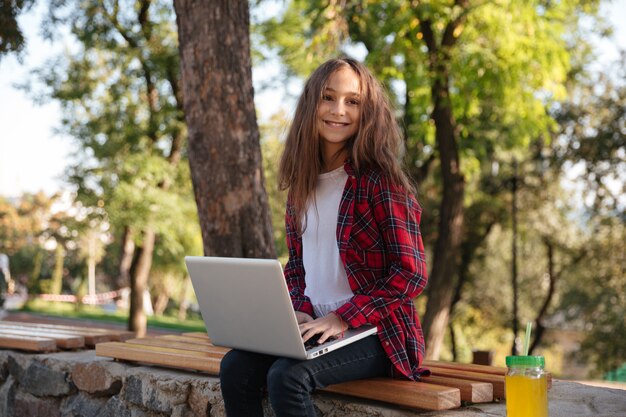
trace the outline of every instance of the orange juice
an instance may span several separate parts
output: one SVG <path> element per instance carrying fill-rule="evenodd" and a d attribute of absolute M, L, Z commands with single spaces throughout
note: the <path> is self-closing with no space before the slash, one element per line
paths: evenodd
<path fill-rule="evenodd" d="M 506 361 L 508 369 L 505 379 L 506 409 L 507 413 L 507 417 L 548 417 L 547 379 L 544 370 L 545 361 L 543 356 L 507 356 Z"/>
<path fill-rule="evenodd" d="M 523 375 L 507 375 L 505 379 L 507 417 L 548 417 L 547 382 L 545 375 L 541 375 L 540 377 Z"/>

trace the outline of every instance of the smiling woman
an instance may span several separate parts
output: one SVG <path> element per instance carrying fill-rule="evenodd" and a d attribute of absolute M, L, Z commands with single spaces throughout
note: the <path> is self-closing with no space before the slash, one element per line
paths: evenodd
<path fill-rule="evenodd" d="M 338 70 L 329 77 L 328 82 L 323 92 L 323 96 L 318 109 L 318 128 L 321 141 L 324 164 L 323 172 L 329 172 L 343 165 L 347 150 L 345 143 L 356 134 L 360 124 L 360 105 L 359 101 L 360 87 L 360 81 L 358 75 L 351 69 L 347 67 Z"/>

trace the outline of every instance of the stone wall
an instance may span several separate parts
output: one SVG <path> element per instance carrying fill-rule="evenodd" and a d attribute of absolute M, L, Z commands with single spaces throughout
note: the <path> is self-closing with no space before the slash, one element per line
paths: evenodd
<path fill-rule="evenodd" d="M 188 417 L 225 416 L 217 378 L 193 371 L 181 371 L 151 366 L 142 366 L 119 362 L 95 356 L 94 350 L 45 354 L 30 354 L 0 349 L 0 417 Z M 394 417 L 427 416 L 466 417 L 489 416 L 506 416 L 504 403 L 496 403 L 467 406 L 460 409 L 441 412 L 422 412 L 411 410 L 402 410 L 390 405 L 329 394 L 321 393 L 315 395 L 315 403 L 321 417 Z M 554 417 L 591 416 L 626 417 L 626 391 L 588 387 L 579 384 L 556 381 L 550 393 L 550 415 Z M 266 416 L 274 415 L 266 406 Z"/>
<path fill-rule="evenodd" d="M 159 367 L 134 365 L 96 356 L 93 350 L 44 354 L 30 354 L 0 349 L 0 417 L 166 417 L 188 417 L 225 416 L 220 392 L 218 379 L 198 372 L 167 369 Z M 415 411 L 399 410 L 387 405 L 371 403 L 329 394 L 317 394 L 315 400 L 321 416 L 415 416 Z M 273 415 L 266 405 L 266 415 Z"/>

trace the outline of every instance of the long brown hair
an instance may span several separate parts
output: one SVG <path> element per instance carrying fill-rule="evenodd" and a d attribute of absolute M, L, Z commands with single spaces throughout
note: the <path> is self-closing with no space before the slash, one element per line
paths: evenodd
<path fill-rule="evenodd" d="M 358 132 L 347 141 L 345 146 L 353 167 L 359 173 L 366 169 L 373 169 L 379 171 L 393 183 L 401 187 L 408 193 L 415 192 L 412 183 L 403 171 L 401 162 L 404 144 L 401 130 L 395 118 L 392 105 L 382 85 L 362 63 L 350 58 L 336 58 L 325 62 L 314 71 L 307 81 L 298 102 L 293 121 L 287 135 L 285 146 L 280 162 L 279 171 L 279 185 L 282 190 L 288 189 L 290 202 L 295 210 L 296 229 L 303 232 L 302 221 L 305 217 L 307 201 L 314 192 L 318 178 L 323 166 L 321 147 L 317 125 L 318 108 L 330 76 L 340 68 L 348 67 L 356 73 L 360 81 L 360 120 Z"/>

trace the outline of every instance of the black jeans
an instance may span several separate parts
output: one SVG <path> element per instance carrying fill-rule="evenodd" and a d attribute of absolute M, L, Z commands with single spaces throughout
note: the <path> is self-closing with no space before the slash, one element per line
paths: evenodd
<path fill-rule="evenodd" d="M 277 417 L 316 416 L 316 412 L 310 395 L 314 390 L 338 383 L 359 379 L 391 375 L 392 365 L 375 334 L 349 345 L 311 360 L 297 360 L 237 350 L 230 350 L 221 361 L 220 377 L 221 389 L 226 411 L 227 417 L 263 417 L 262 400 L 266 386 L 271 405 Z"/>

